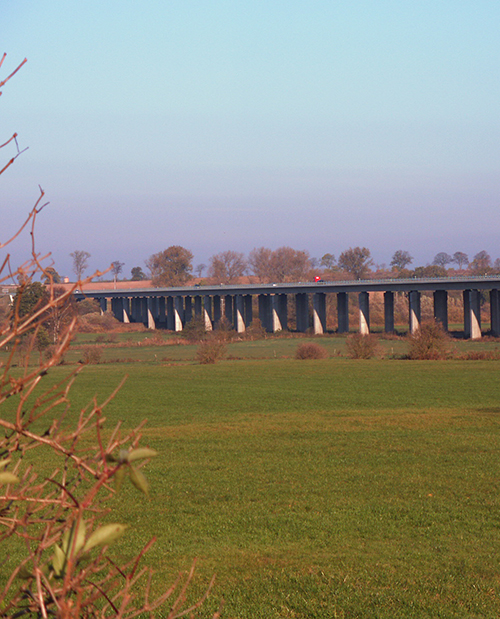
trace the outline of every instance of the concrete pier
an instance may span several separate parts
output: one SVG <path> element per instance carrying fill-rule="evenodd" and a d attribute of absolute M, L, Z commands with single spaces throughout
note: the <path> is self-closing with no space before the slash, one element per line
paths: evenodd
<path fill-rule="evenodd" d="M 344 292 L 339 292 L 337 295 L 337 306 L 338 328 L 338 333 L 348 333 L 349 331 L 348 293 Z"/>
<path fill-rule="evenodd" d="M 369 293 L 364 291 L 359 293 L 359 330 L 360 334 L 364 335 L 368 335 L 370 331 L 370 325 L 369 302 Z"/>
<path fill-rule="evenodd" d="M 296 328 L 298 332 L 305 333 L 309 327 L 309 301 L 307 293 L 299 293 L 295 295 L 296 311 Z"/>
<path fill-rule="evenodd" d="M 421 320 L 421 295 L 419 291 L 412 290 L 409 294 L 409 330 L 411 334 L 415 334 L 420 328 Z"/>
<path fill-rule="evenodd" d="M 444 330 L 447 331 L 448 329 L 448 294 L 446 290 L 438 290 L 433 292 L 434 302 L 434 316 L 435 320 L 440 322 Z"/>
<path fill-rule="evenodd" d="M 320 292 L 313 294 L 313 328 L 314 334 L 322 334 L 326 332 L 326 297 L 325 293 Z"/>
<path fill-rule="evenodd" d="M 394 320 L 394 293 L 391 291 L 386 291 L 384 294 L 384 329 L 385 333 L 394 333 L 395 329 Z"/>
<path fill-rule="evenodd" d="M 498 289 L 494 289 L 490 291 L 490 312 L 491 328 L 491 332 L 494 337 L 500 337 L 500 293 Z"/>
<path fill-rule="evenodd" d="M 466 338 L 473 339 L 481 339 L 481 326 L 480 303 L 480 292 L 477 290 L 466 290 L 463 292 L 464 310 L 464 334 Z"/>

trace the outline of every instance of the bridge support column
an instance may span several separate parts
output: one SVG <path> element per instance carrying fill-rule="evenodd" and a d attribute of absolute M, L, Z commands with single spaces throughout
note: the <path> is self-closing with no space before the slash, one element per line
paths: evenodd
<path fill-rule="evenodd" d="M 202 296 L 198 295 L 194 297 L 194 317 L 199 320 L 202 316 Z"/>
<path fill-rule="evenodd" d="M 230 326 L 235 326 L 235 322 L 234 307 L 233 308 L 234 301 L 234 297 L 230 295 L 224 295 L 224 315 Z"/>
<path fill-rule="evenodd" d="M 184 315 L 183 296 L 174 296 L 174 331 L 178 332 L 183 330 Z"/>
<path fill-rule="evenodd" d="M 338 333 L 349 333 L 349 315 L 348 306 L 349 300 L 348 293 L 344 292 L 339 292 L 337 295 L 337 311 L 338 329 Z"/>
<path fill-rule="evenodd" d="M 131 317 L 133 322 L 135 323 L 140 322 L 139 303 L 138 304 L 139 299 L 136 297 L 132 297 L 131 300 L 130 304 L 131 308 Z"/>
<path fill-rule="evenodd" d="M 123 298 L 121 297 L 113 297 L 111 300 L 111 310 L 114 316 L 117 320 L 122 321 L 123 317 Z"/>
<path fill-rule="evenodd" d="M 306 332 L 309 326 L 309 306 L 308 297 L 307 293 L 298 293 L 295 295 L 296 309 L 296 328 L 298 332 Z"/>
<path fill-rule="evenodd" d="M 212 318 L 213 314 L 212 309 L 212 297 L 207 295 L 203 296 L 203 319 L 206 331 L 212 331 L 213 327 Z"/>
<path fill-rule="evenodd" d="M 130 323 L 130 298 L 128 297 L 123 297 L 122 300 L 122 319 L 123 323 L 127 324 Z"/>
<path fill-rule="evenodd" d="M 262 327 L 268 332 L 273 332 L 272 307 L 271 296 L 267 294 L 261 294 L 258 296 L 259 312 L 259 318 L 261 322 Z"/>
<path fill-rule="evenodd" d="M 193 316 L 193 300 L 191 296 L 186 296 L 185 299 L 184 321 L 186 323 L 190 322 L 192 320 Z"/>
<path fill-rule="evenodd" d="M 245 325 L 244 312 L 244 302 L 243 295 L 237 294 L 234 298 L 234 315 L 235 328 L 238 333 L 244 333 L 246 329 Z"/>
<path fill-rule="evenodd" d="M 436 290 L 433 295 L 434 299 L 434 316 L 435 320 L 440 322 L 444 330 L 448 332 L 448 294 L 446 290 Z"/>
<path fill-rule="evenodd" d="M 326 297 L 325 293 L 318 292 L 313 294 L 313 328 L 314 334 L 323 334 L 326 330 Z"/>
<path fill-rule="evenodd" d="M 244 318 L 245 326 L 247 327 L 251 325 L 253 318 L 253 312 L 252 295 L 243 295 L 244 307 Z"/>
<path fill-rule="evenodd" d="M 99 297 L 98 299 L 100 307 L 101 313 L 102 314 L 107 312 L 107 298 L 105 297 Z"/>
<path fill-rule="evenodd" d="M 219 324 L 221 320 L 222 316 L 222 300 L 220 295 L 214 295 L 212 300 L 213 306 L 213 322 L 214 326 Z"/>
<path fill-rule="evenodd" d="M 477 290 L 465 290 L 463 294 L 464 306 L 464 334 L 465 338 L 474 339 L 481 339 L 481 327 L 480 304 L 480 292 Z"/>
<path fill-rule="evenodd" d="M 420 327 L 421 319 L 421 296 L 419 291 L 410 291 L 409 296 L 409 326 L 410 334 L 415 334 Z"/>
<path fill-rule="evenodd" d="M 141 322 L 146 326 L 148 326 L 148 298 L 146 297 L 141 297 L 140 300 L 140 310 Z"/>
<path fill-rule="evenodd" d="M 272 326 L 273 332 L 281 331 L 287 329 L 287 298 L 286 294 L 276 294 L 272 296 Z"/>
<path fill-rule="evenodd" d="M 166 314 L 166 301 L 165 297 L 159 297 L 158 300 L 158 318 L 157 316 L 158 323 L 161 323 L 163 328 L 167 327 L 166 326 L 167 319 Z"/>
<path fill-rule="evenodd" d="M 360 292 L 358 297 L 359 301 L 359 331 L 361 335 L 368 335 L 370 331 L 369 301 L 369 293 L 365 291 Z"/>
<path fill-rule="evenodd" d="M 394 333 L 394 293 L 391 291 L 386 291 L 384 294 L 384 329 L 385 333 Z"/>
<path fill-rule="evenodd" d="M 147 307 L 147 328 L 154 330 L 156 329 L 155 317 L 157 312 L 156 311 L 156 299 L 151 297 L 147 297 L 146 301 Z"/>
<path fill-rule="evenodd" d="M 171 331 L 175 330 L 174 304 L 174 298 L 170 296 L 166 298 L 166 317 L 167 329 Z"/>
<path fill-rule="evenodd" d="M 498 289 L 490 290 L 490 305 L 491 327 L 491 332 L 493 336 L 498 337 L 500 336 L 500 292 Z"/>

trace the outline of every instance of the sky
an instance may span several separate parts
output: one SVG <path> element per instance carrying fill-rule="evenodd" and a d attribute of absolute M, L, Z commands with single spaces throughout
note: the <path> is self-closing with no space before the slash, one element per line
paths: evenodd
<path fill-rule="evenodd" d="M 220 251 L 233 250 L 247 254 L 255 247 L 292 246 L 316 257 L 358 246 L 368 247 L 376 264 L 389 264 L 396 249 L 409 250 L 416 266 L 430 263 L 438 252 L 490 253 L 494 261 L 500 254 L 498 239 L 500 224 L 500 36 L 500 3 L 496 0 L 265 0 L 84 0 L 3 0 L 0 18 L 0 53 L 7 52 L 0 80 L 27 56 L 28 62 L 4 88 L 0 101 L 0 144 L 17 131 L 20 148 L 29 147 L 0 179 L 0 240 L 13 232 L 37 199 L 40 185 L 49 204 L 39 216 L 36 231 L 36 251 L 50 252 L 58 273 L 72 277 L 71 251 L 89 251 L 89 270 L 104 269 L 115 259 L 124 263 L 124 277 L 151 255 L 175 244 L 192 250 L 195 267 Z M 10 250 L 16 261 L 30 252 L 30 235 L 23 235 Z M 10 158 L 13 149 L 3 148 L 0 162 Z"/>

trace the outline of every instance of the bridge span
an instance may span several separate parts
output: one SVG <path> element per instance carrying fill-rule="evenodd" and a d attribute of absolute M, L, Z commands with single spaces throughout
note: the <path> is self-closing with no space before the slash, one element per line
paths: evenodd
<path fill-rule="evenodd" d="M 461 291 L 463 300 L 463 317 L 465 337 L 475 339 L 481 338 L 481 298 L 490 298 L 490 333 L 500 337 L 500 275 L 448 278 L 329 281 L 297 283 L 194 286 L 190 287 L 98 290 L 86 289 L 75 293 L 75 299 L 93 298 L 98 301 L 102 310 L 107 312 L 109 303 L 115 317 L 122 322 L 141 322 L 151 329 L 162 328 L 180 332 L 188 322 L 195 318 L 203 319 L 206 330 L 211 330 L 225 317 L 239 333 L 244 333 L 256 313 L 265 331 L 274 332 L 288 329 L 288 309 L 294 301 L 296 331 L 304 332 L 311 328 L 316 335 L 326 332 L 326 295 L 336 295 L 338 333 L 349 332 L 349 295 L 357 294 L 359 306 L 359 330 L 363 335 L 370 332 L 370 292 L 384 293 L 384 328 L 386 332 L 394 332 L 394 294 L 401 293 L 407 294 L 409 307 L 408 318 L 409 330 L 413 333 L 421 326 L 421 292 L 432 293 L 434 316 L 448 330 L 448 292 Z"/>

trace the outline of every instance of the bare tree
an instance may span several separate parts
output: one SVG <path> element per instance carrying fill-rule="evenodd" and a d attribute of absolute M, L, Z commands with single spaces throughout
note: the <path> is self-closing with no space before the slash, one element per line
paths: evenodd
<path fill-rule="evenodd" d="M 356 279 L 361 279 L 367 276 L 373 263 L 369 249 L 365 247 L 356 247 L 354 248 L 350 248 L 341 253 L 339 257 L 338 264 L 339 268 L 351 274 Z"/>
<path fill-rule="evenodd" d="M 243 276 L 247 268 L 247 263 L 243 254 L 232 250 L 228 250 L 215 255 L 210 258 L 209 276 L 213 278 L 218 283 L 228 284 L 235 283 L 239 278 Z"/>
<path fill-rule="evenodd" d="M 202 277 L 202 274 L 203 272 L 206 268 L 206 264 L 202 263 L 201 263 L 197 265 L 195 269 L 195 273 L 199 276 L 197 277 Z"/>
<path fill-rule="evenodd" d="M 413 258 L 408 251 L 402 250 L 398 250 L 393 254 L 390 266 L 395 268 L 399 271 L 405 269 L 407 265 L 412 264 Z"/>
<path fill-rule="evenodd" d="M 444 252 L 439 252 L 434 258 L 433 263 L 431 264 L 438 266 L 445 267 L 453 261 L 453 258 L 448 253 Z"/>
<path fill-rule="evenodd" d="M 492 262 L 490 254 L 484 250 L 482 250 L 475 255 L 473 260 L 469 265 L 471 270 L 474 274 L 481 275 L 485 275 L 490 273 L 492 268 Z"/>
<path fill-rule="evenodd" d="M 248 262 L 253 274 L 263 283 L 269 283 L 272 277 L 271 270 L 271 259 L 273 253 L 271 249 L 263 247 L 255 248 L 250 252 Z"/>
<path fill-rule="evenodd" d="M 335 267 L 336 263 L 336 259 L 334 255 L 330 253 L 325 253 L 322 257 L 320 261 L 320 266 L 325 268 L 328 270 L 333 270 Z"/>
<path fill-rule="evenodd" d="M 463 252 L 458 251 L 453 254 L 453 257 L 452 262 L 456 263 L 457 264 L 459 269 L 461 269 L 468 266 L 469 262 L 468 255 Z"/>
<path fill-rule="evenodd" d="M 154 254 L 146 261 L 146 265 L 151 273 L 152 286 L 180 286 L 185 285 L 192 275 L 192 265 L 193 255 L 191 251 L 181 246 L 171 246 L 161 252 Z"/>
<path fill-rule="evenodd" d="M 88 267 L 88 260 L 91 256 L 91 254 L 85 251 L 80 250 L 76 250 L 70 254 L 73 260 L 73 272 L 75 273 L 77 281 L 81 280 L 84 273 Z"/>
<path fill-rule="evenodd" d="M 114 280 L 115 284 L 116 283 L 118 276 L 122 271 L 123 269 L 124 263 L 119 261 L 115 261 L 111 263 L 111 270 L 113 274 Z"/>

